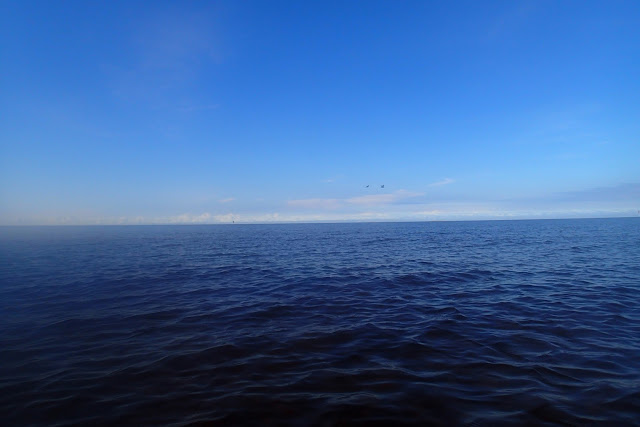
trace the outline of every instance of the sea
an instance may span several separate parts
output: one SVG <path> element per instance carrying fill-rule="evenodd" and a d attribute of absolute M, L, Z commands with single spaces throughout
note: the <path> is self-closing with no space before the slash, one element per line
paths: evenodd
<path fill-rule="evenodd" d="M 450 425 L 459 426 L 528 425 L 640 425 L 640 218 L 445 222 L 101 226 L 0 227 L 0 426 L 47 425 L 282 425 L 289 426 L 380 425 Z"/>

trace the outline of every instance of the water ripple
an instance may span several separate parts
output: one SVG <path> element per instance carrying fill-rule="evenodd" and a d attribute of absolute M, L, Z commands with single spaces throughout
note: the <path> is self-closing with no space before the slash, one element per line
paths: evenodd
<path fill-rule="evenodd" d="M 257 226 L 0 228 L 0 421 L 4 425 L 95 424 L 232 425 L 245 424 L 310 425 L 372 424 L 485 426 L 498 424 L 635 425 L 640 417 L 640 244 L 640 223 L 634 219 L 452 223 L 271 225 Z"/>

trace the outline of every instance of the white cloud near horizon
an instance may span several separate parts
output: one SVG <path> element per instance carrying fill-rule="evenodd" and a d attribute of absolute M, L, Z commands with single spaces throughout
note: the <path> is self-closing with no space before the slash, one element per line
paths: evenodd
<path fill-rule="evenodd" d="M 197 215 L 188 214 L 184 214 L 178 215 L 167 218 L 167 223 L 201 223 L 211 221 L 213 217 L 210 213 L 204 213 Z"/>
<path fill-rule="evenodd" d="M 398 190 L 398 191 L 391 193 L 369 195 L 359 196 L 347 199 L 346 202 L 350 204 L 363 205 L 388 205 L 405 199 L 417 197 L 424 195 L 424 193 L 412 192 L 405 190 Z"/>
<path fill-rule="evenodd" d="M 366 195 L 343 199 L 333 198 L 320 198 L 306 199 L 288 200 L 287 205 L 291 207 L 309 209 L 313 209 L 334 210 L 352 205 L 361 206 L 381 206 L 393 204 L 405 199 L 422 196 L 423 193 L 412 192 L 405 190 L 399 190 L 392 193 L 387 193 Z"/>
<path fill-rule="evenodd" d="M 221 203 L 228 203 L 237 199 L 233 197 L 228 197 L 230 198 L 219 199 L 218 202 Z"/>
<path fill-rule="evenodd" d="M 135 212 L 110 215 L 98 211 L 66 210 L 52 210 L 35 214 L 28 214 L 17 209 L 0 208 L 0 225 L 91 225 L 186 224 L 253 223 L 292 222 L 390 221 L 461 220 L 614 217 L 638 217 L 640 206 L 640 183 L 625 183 L 612 186 L 553 193 L 533 197 L 505 198 L 490 200 L 474 199 L 467 197 L 451 199 L 434 198 L 424 199 L 421 193 L 400 190 L 392 193 L 376 194 L 347 198 L 303 199 L 273 204 L 271 208 L 262 207 L 262 211 L 256 206 L 234 212 L 194 211 L 173 215 L 155 215 L 151 213 L 144 215 Z"/>
<path fill-rule="evenodd" d="M 152 223 L 161 224 L 165 223 L 172 224 L 199 224 L 222 223 L 228 223 L 236 220 L 239 215 L 232 213 L 213 215 L 207 212 L 200 214 L 191 214 L 187 213 L 166 218 L 155 218 Z"/>
<path fill-rule="evenodd" d="M 184 214 L 168 217 L 95 217 L 89 218 L 69 216 L 44 218 L 40 217 L 22 218 L 3 222 L 2 226 L 75 225 L 166 225 L 199 224 L 260 223 L 326 222 L 412 221 L 496 220 L 501 219 L 544 219 L 618 217 L 638 217 L 637 210 L 627 208 L 611 209 L 590 208 L 548 209 L 502 209 L 498 207 L 482 206 L 442 206 L 436 209 L 423 206 L 419 210 L 401 211 L 331 212 L 294 214 L 290 213 L 270 212 L 250 214 L 234 213 L 215 215 L 209 213 L 195 214 Z"/>

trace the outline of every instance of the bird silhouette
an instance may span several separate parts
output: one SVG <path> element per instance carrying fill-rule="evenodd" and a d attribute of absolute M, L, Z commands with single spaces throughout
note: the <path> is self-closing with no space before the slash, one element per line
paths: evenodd
<path fill-rule="evenodd" d="M 381 188 L 384 188 L 385 186 L 386 185 L 381 185 Z"/>

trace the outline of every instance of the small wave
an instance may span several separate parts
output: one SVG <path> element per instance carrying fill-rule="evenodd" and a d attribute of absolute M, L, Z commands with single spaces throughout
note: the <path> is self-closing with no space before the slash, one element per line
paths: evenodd
<path fill-rule="evenodd" d="M 0 325 L 0 423 L 4 425 L 93 424 L 128 424 L 231 425 L 257 423 L 279 425 L 403 424 L 410 425 L 635 425 L 640 414 L 638 321 L 639 279 L 635 260 L 640 259 L 639 230 L 634 222 L 592 220 L 563 222 L 533 221 L 486 223 L 398 224 L 354 224 L 235 227 L 156 227 L 108 231 L 55 232 L 45 240 L 21 237 L 19 230 L 1 237 L 5 265 L 0 270 L 2 321 Z"/>

